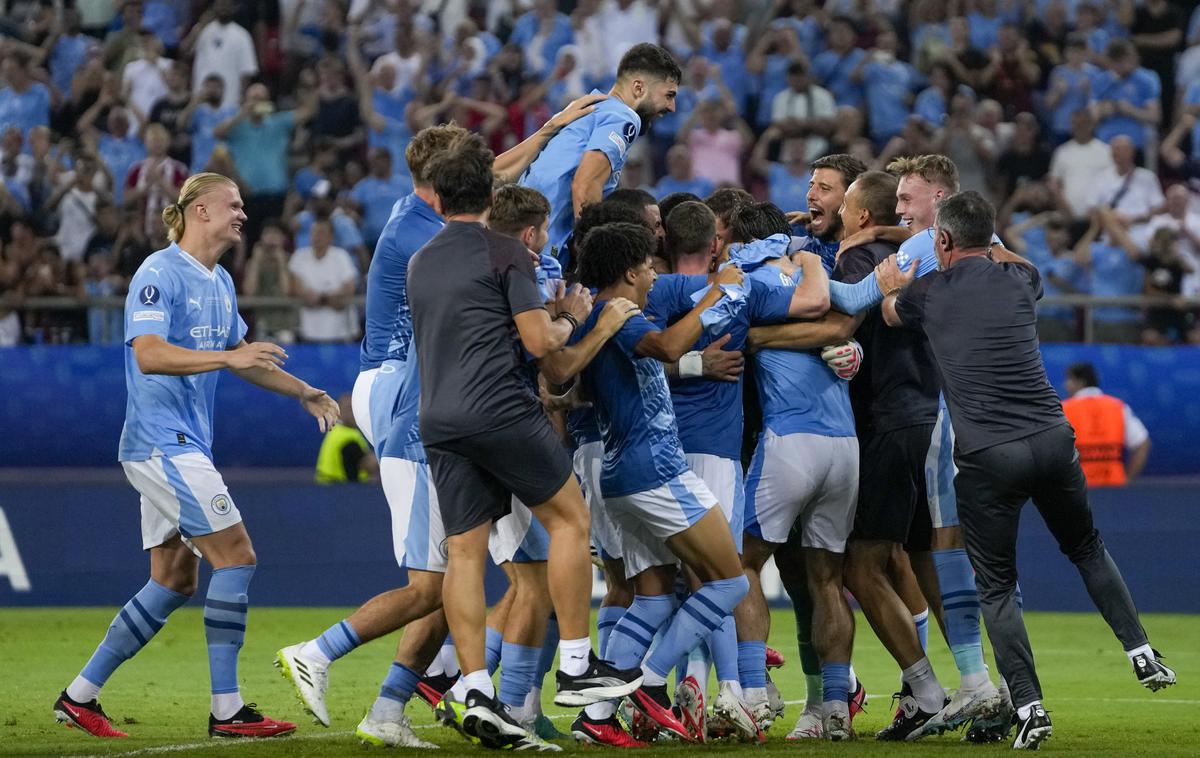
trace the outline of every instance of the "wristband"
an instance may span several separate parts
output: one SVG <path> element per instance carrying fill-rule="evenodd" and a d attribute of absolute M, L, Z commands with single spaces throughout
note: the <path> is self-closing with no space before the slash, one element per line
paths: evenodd
<path fill-rule="evenodd" d="M 573 331 L 577 330 L 579 326 L 577 319 L 570 313 L 565 311 L 557 314 L 555 319 L 565 319 L 570 323 Z"/>
<path fill-rule="evenodd" d="M 682 356 L 678 363 L 679 376 L 683 379 L 698 378 L 703 375 L 703 360 L 701 351 L 691 351 Z"/>

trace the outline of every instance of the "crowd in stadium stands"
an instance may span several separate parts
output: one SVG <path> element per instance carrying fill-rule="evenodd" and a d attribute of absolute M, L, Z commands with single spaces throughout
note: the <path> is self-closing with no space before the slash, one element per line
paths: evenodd
<path fill-rule="evenodd" d="M 1188 182 L 1200 180 L 1200 10 L 1169 0 L 679 0 L 481 1 L 475 0 L 217 0 L 213 4 L 171 0 L 80 0 L 72 5 L 13 0 L 0 24 L 0 346 L 29 341 L 120 341 L 120 310 L 65 311 L 20 309 L 30 296 L 120 296 L 140 262 L 167 239 L 159 215 L 190 173 L 209 169 L 237 179 L 249 214 L 244 243 L 224 262 L 244 295 L 295 295 L 304 308 L 257 311 L 256 335 L 283 340 L 350 341 L 361 332 L 352 296 L 361 291 L 372 248 L 394 200 L 411 189 L 403 150 L 415 130 L 451 119 L 484 135 L 497 153 L 529 135 L 572 98 L 612 84 L 619 54 L 638 41 L 660 42 L 678 57 L 684 72 L 675 113 L 657 122 L 625 166 L 620 184 L 665 194 L 740 185 L 788 210 L 804 210 L 811 160 L 830 152 L 850 152 L 877 168 L 904 154 L 941 152 L 958 164 L 963 188 L 987 192 L 1000 205 L 1000 237 L 1043 269 L 1046 293 L 1200 295 L 1200 201 Z M 1158 344 L 1200 340 L 1193 313 L 1166 300 L 1156 308 L 1101 307 L 1094 314 L 1097 340 Z M 1049 304 L 1041 312 L 1044 340 L 1079 338 L 1078 312 Z"/>

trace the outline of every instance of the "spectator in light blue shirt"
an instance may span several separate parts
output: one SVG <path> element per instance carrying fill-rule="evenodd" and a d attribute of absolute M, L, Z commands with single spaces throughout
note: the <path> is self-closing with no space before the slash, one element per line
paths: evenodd
<path fill-rule="evenodd" d="M 533 9 L 517 18 L 508 42 L 518 44 L 523 50 L 527 71 L 540 77 L 545 77 L 556 60 L 559 49 L 566 45 L 574 43 L 574 34 L 569 17 L 557 11 L 557 3 L 553 0 L 536 0 Z"/>
<path fill-rule="evenodd" d="M 999 29 L 1004 20 L 997 12 L 997 5 L 996 0 L 976 0 L 974 10 L 966 15 L 970 28 L 970 39 L 973 47 L 983 50 L 987 50 L 993 47 L 998 41 Z"/>
<path fill-rule="evenodd" d="M 124 108 L 114 107 L 108 111 L 107 132 L 100 132 L 97 141 L 97 151 L 113 178 L 113 199 L 118 205 L 122 202 L 126 179 L 132 166 L 146 157 L 146 151 L 143 142 L 136 136 L 130 136 L 130 121 L 128 113 Z"/>
<path fill-rule="evenodd" d="M 658 201 L 671 194 L 678 193 L 690 193 L 703 198 L 711 194 L 715 189 L 714 183 L 706 178 L 693 177 L 691 156 L 688 147 L 682 144 L 675 144 L 668 152 L 666 158 L 668 173 L 650 190 Z"/>
<path fill-rule="evenodd" d="M 1070 139 L 1072 114 L 1087 107 L 1092 94 L 1092 83 L 1101 72 L 1099 68 L 1087 62 L 1087 43 L 1085 38 L 1077 34 L 1072 34 L 1068 38 L 1065 48 L 1066 62 L 1055 67 L 1051 72 L 1044 104 L 1050 112 L 1051 129 L 1057 145 Z"/>
<path fill-rule="evenodd" d="M 80 28 L 80 19 L 78 11 L 72 7 L 63 8 L 62 30 L 51 45 L 48 62 L 51 83 L 62 97 L 68 97 L 71 92 L 71 85 L 74 75 L 84 64 L 89 54 L 100 51 L 100 44 L 96 38 L 83 33 Z"/>
<path fill-rule="evenodd" d="M 897 37 L 893 30 L 885 28 L 877 35 L 877 47 L 859 60 L 851 75 L 852 80 L 862 85 L 868 109 L 868 119 L 870 135 L 877 148 L 881 148 L 890 139 L 900 133 L 909 115 L 914 92 L 921 77 L 912 66 L 896 57 Z"/>
<path fill-rule="evenodd" d="M 368 158 L 370 173 L 354 185 L 348 194 L 348 199 L 356 206 L 362 221 L 362 231 L 368 248 L 373 249 L 390 216 L 392 208 L 399 199 L 412 191 L 412 182 L 407 176 L 397 175 L 393 172 L 391 155 L 386 148 L 375 148 L 370 151 Z"/>
<path fill-rule="evenodd" d="M 808 210 L 807 197 L 812 176 L 805 159 L 808 151 L 807 140 L 802 137 L 783 137 L 786 131 L 778 125 L 772 125 L 763 134 L 754 147 L 749 163 L 749 171 L 767 181 L 768 201 L 786 212 Z M 767 157 L 774 144 L 779 144 L 778 161 L 772 161 Z"/>
<path fill-rule="evenodd" d="M 865 51 L 855 47 L 856 33 L 853 20 L 843 17 L 837 17 L 831 21 L 828 35 L 829 49 L 817 56 L 813 61 L 812 72 L 817 81 L 832 93 L 838 106 L 863 107 L 863 94 L 861 85 L 852 78 L 852 73 L 866 55 Z"/>
<path fill-rule="evenodd" d="M 49 125 L 50 105 L 50 93 L 45 85 L 33 80 L 29 69 L 30 63 L 28 56 L 18 50 L 11 50 L 4 57 L 0 70 L 8 86 L 0 90 L 0 132 L 11 126 L 19 128 L 23 136 L 27 136 L 30 130 L 37 126 L 45 126 Z"/>
<path fill-rule="evenodd" d="M 1090 103 L 1097 120 L 1097 137 L 1107 143 L 1119 135 L 1128 136 L 1139 151 L 1145 148 L 1148 128 L 1156 126 L 1161 118 L 1161 84 L 1156 73 L 1139 65 L 1136 49 L 1128 40 L 1115 40 L 1108 45 L 1108 70 L 1098 74 L 1093 82 Z"/>
<path fill-rule="evenodd" d="M 179 126 L 185 126 L 191 135 L 191 152 L 190 169 L 191 173 L 198 173 L 204 170 L 218 142 L 214 132 L 217 126 L 236 115 L 237 109 L 231 106 L 221 107 L 224 95 L 224 79 L 216 74 L 211 74 L 204 79 L 201 86 L 201 101 L 189 112 L 187 123 Z"/>

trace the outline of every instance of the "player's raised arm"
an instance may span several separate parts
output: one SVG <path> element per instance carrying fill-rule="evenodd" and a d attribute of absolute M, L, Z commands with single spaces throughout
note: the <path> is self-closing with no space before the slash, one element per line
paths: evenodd
<path fill-rule="evenodd" d="M 592 93 L 577 98 L 556 114 L 534 133 L 517 145 L 496 157 L 493 170 L 497 183 L 515 182 L 538 156 L 549 140 L 564 127 L 578 119 L 593 112 L 597 104 L 609 96 L 601 93 Z"/>
<path fill-rule="evenodd" d="M 645 334 L 639 341 L 636 348 L 637 354 L 656 358 L 662 361 L 672 362 L 677 361 L 688 352 L 699 338 L 703 330 L 701 315 L 704 311 L 716 304 L 723 294 L 719 285 L 726 284 L 742 285 L 744 278 L 742 271 L 733 265 L 724 268 L 717 275 L 711 288 L 691 311 L 677 322 L 661 332 L 656 331 Z"/>

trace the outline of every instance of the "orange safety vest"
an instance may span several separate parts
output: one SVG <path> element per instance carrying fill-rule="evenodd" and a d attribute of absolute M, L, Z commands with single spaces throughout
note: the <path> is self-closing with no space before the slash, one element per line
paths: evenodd
<path fill-rule="evenodd" d="M 1126 485 L 1127 478 L 1123 456 L 1125 435 L 1123 404 L 1119 399 L 1104 395 L 1068 398 L 1063 404 L 1064 412 L 1076 435 L 1076 446 L 1079 453 L 1083 470 L 1089 487 L 1117 487 Z"/>

